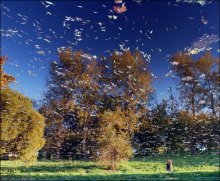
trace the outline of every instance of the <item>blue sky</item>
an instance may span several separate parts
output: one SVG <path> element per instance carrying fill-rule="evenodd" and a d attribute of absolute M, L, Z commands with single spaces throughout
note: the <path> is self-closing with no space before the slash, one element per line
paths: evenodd
<path fill-rule="evenodd" d="M 122 14 L 118 14 L 113 11 L 113 6 L 117 5 L 114 0 L 102 1 L 1 1 L 1 55 L 7 55 L 8 60 L 5 66 L 5 71 L 15 76 L 18 81 L 11 86 L 33 99 L 40 99 L 45 89 L 46 79 L 48 75 L 48 66 L 50 61 L 58 61 L 57 48 L 64 46 L 70 46 L 75 50 L 82 49 L 93 55 L 100 55 L 109 56 L 108 51 L 116 50 L 120 51 L 120 45 L 125 44 L 124 47 L 129 47 L 132 51 L 137 47 L 143 52 L 151 56 L 150 62 L 151 72 L 156 75 L 153 85 L 156 89 L 158 100 L 166 96 L 168 87 L 175 85 L 175 81 L 170 77 L 165 75 L 170 71 L 169 68 L 168 56 L 173 54 L 177 51 L 183 51 L 189 49 L 193 43 L 199 40 L 210 41 L 202 38 L 205 34 L 209 36 L 219 36 L 219 1 L 202 1 L 205 3 L 191 3 L 187 0 L 169 1 L 140 1 L 138 4 L 136 0 L 124 1 L 127 8 L 126 12 Z M 211 41 L 208 46 L 203 49 L 204 50 L 211 48 L 212 54 L 219 57 L 219 41 Z M 109 16 L 117 16 L 117 19 L 110 19 Z M 68 17 L 72 17 L 72 21 L 67 21 Z M 201 55 L 205 51 L 201 51 L 197 56 Z M 80 36 L 75 35 L 80 31 Z"/>

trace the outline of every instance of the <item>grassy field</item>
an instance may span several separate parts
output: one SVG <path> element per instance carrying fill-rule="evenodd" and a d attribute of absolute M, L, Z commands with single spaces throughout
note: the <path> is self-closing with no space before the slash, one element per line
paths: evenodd
<path fill-rule="evenodd" d="M 18 181 L 27 180 L 55 180 L 59 181 L 64 180 L 212 180 L 219 180 L 219 160 L 218 155 L 204 154 L 202 155 L 191 156 L 189 155 L 175 155 L 171 156 L 161 155 L 153 156 L 130 160 L 129 162 L 121 163 L 117 171 L 110 171 L 98 166 L 95 162 L 91 161 L 45 161 L 40 161 L 30 166 L 26 166 L 22 163 L 14 161 L 1 161 L 1 180 L 20 180 Z M 166 173 L 165 168 L 165 163 L 168 158 L 173 159 L 173 173 Z"/>

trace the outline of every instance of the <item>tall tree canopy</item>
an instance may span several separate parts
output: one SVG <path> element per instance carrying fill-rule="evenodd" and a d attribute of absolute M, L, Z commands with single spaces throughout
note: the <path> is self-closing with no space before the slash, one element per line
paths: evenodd
<path fill-rule="evenodd" d="M 100 70 L 95 59 L 89 55 L 81 51 L 77 51 L 73 52 L 69 47 L 64 50 L 59 52 L 59 57 L 60 61 L 58 63 L 54 62 L 51 63 L 50 76 L 48 80 L 48 90 L 45 97 L 44 103 L 41 109 L 41 111 L 46 118 L 46 130 L 45 132 L 47 139 L 45 152 L 54 154 L 58 158 L 59 158 L 61 147 L 63 147 L 64 153 L 69 146 L 63 144 L 70 139 L 72 139 L 71 144 L 76 147 L 85 159 L 88 152 L 91 152 L 91 148 L 88 148 L 86 143 L 91 141 L 93 137 L 94 131 L 93 131 L 95 124 L 93 124 L 95 120 L 94 115 L 96 112 L 96 103 L 98 99 L 99 89 L 98 80 L 97 80 Z M 73 144 L 77 142 L 77 146 Z"/>
<path fill-rule="evenodd" d="M 210 52 L 205 52 L 202 56 L 195 60 L 193 60 L 193 57 L 188 54 L 182 52 L 178 52 L 171 57 L 172 70 L 174 70 L 179 79 L 179 86 L 180 94 L 184 100 L 183 102 L 188 110 L 194 115 L 199 112 L 205 108 L 211 109 L 213 115 L 215 115 L 218 107 L 219 101 L 218 102 L 219 96 L 218 98 L 219 86 L 219 59 L 212 56 Z"/>
<path fill-rule="evenodd" d="M 100 120 L 99 115 L 104 114 L 105 111 L 115 112 L 118 107 L 126 117 L 126 130 L 130 141 L 133 135 L 134 131 L 138 129 L 137 122 L 144 110 L 147 111 L 146 104 L 149 95 L 152 91 L 151 84 L 151 75 L 149 71 L 147 62 L 143 58 L 140 52 L 137 50 L 132 54 L 128 51 L 118 54 L 114 51 L 109 58 L 98 58 L 81 51 L 73 51 L 69 48 L 66 49 L 59 52 L 59 57 L 60 61 L 51 63 L 50 76 L 48 80 L 48 90 L 45 96 L 45 100 L 41 110 L 46 119 L 47 124 L 45 133 L 47 138 L 47 142 L 45 148 L 46 152 L 54 152 L 57 157 L 68 149 L 72 152 L 80 152 L 85 158 L 91 155 L 97 144 L 97 132 L 102 126 L 97 122 Z M 70 147 L 74 145 L 75 149 Z"/>

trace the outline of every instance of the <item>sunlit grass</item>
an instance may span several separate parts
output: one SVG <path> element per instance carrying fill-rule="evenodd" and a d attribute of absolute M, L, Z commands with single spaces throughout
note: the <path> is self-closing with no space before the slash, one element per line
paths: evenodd
<path fill-rule="evenodd" d="M 71 161 L 67 160 L 57 161 L 39 161 L 29 166 L 27 166 L 23 163 L 16 161 L 1 161 L 1 176 L 3 180 L 72 180 L 119 180 L 117 179 L 126 180 L 153 180 L 151 179 L 160 180 L 166 179 L 189 180 L 219 180 L 219 160 L 218 155 L 205 154 L 192 156 L 190 155 L 181 155 L 173 155 L 171 156 L 161 155 L 139 158 L 130 160 L 129 162 L 125 162 L 120 164 L 117 171 L 110 171 L 103 168 L 92 161 Z M 166 173 L 165 166 L 166 161 L 168 158 L 173 160 L 173 173 Z"/>

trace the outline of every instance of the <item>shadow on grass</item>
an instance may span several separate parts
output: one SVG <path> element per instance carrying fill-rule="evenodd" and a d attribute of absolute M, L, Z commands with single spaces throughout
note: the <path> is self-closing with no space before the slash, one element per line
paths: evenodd
<path fill-rule="evenodd" d="M 182 173 L 171 173 L 151 174 L 120 174 L 94 175 L 85 175 L 87 174 L 81 175 L 70 175 L 70 173 L 67 175 L 42 175 L 44 174 L 39 175 L 35 175 L 31 176 L 27 175 L 12 175 L 14 176 L 8 175 L 3 175 L 1 176 L 1 180 L 20 180 L 18 181 L 25 180 L 52 180 L 56 181 L 65 180 L 185 180 L 208 180 L 212 181 L 219 180 L 220 178 L 219 172 L 184 172 Z"/>
<path fill-rule="evenodd" d="M 72 172 L 84 169 L 85 170 L 100 169 L 101 167 L 97 165 L 93 164 L 89 165 L 81 164 L 65 164 L 61 163 L 63 164 L 51 165 L 50 166 L 42 165 L 26 166 L 19 166 L 15 168 L 9 167 L 4 167 L 6 166 L 1 167 L 1 171 L 2 173 L 6 172 L 13 173 L 13 172 L 15 169 L 22 173 L 32 173 L 45 172 L 49 173 L 64 172 Z"/>

